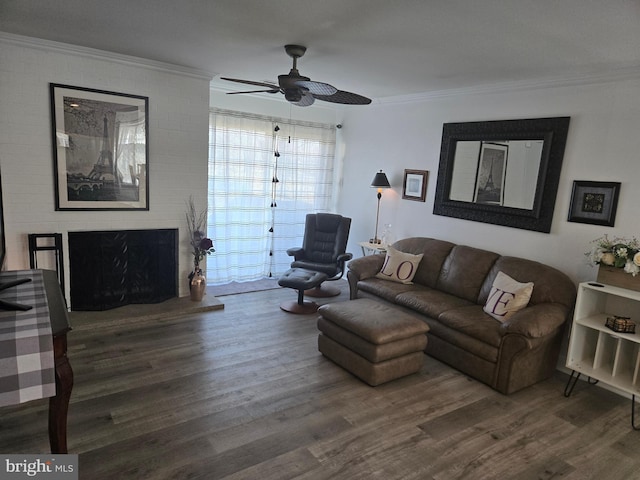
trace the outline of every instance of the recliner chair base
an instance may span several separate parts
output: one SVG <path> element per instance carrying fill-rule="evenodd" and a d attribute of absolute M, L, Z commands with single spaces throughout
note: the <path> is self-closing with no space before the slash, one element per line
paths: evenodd
<path fill-rule="evenodd" d="M 281 302 L 280 308 L 284 311 L 295 314 L 310 314 L 314 313 L 318 310 L 319 306 L 315 302 L 305 301 L 301 304 L 292 300 L 287 302 Z"/>

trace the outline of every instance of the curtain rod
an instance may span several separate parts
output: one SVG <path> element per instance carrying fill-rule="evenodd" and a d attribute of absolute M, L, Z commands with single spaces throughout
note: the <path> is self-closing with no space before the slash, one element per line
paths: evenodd
<path fill-rule="evenodd" d="M 284 125 L 301 126 L 329 129 L 341 128 L 341 125 L 337 127 L 333 125 L 317 122 L 302 121 L 293 119 L 269 116 L 258 114 L 223 109 L 212 107 L 209 112 L 234 116 L 242 118 L 249 118 L 279 123 Z"/>

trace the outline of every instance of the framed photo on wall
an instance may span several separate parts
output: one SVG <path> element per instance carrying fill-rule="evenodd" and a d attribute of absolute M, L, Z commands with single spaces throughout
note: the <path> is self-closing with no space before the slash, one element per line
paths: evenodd
<path fill-rule="evenodd" d="M 504 205 L 504 187 L 506 168 L 508 153 L 508 146 L 496 143 L 487 142 L 483 142 L 481 146 L 476 183 L 474 203 Z"/>
<path fill-rule="evenodd" d="M 404 199 L 425 202 L 426 196 L 426 191 L 428 176 L 428 171 L 420 170 L 416 170 L 404 169 L 403 192 L 402 198 Z"/>
<path fill-rule="evenodd" d="M 52 119 L 52 137 L 55 168 L 55 210 L 149 210 L 148 167 L 148 97 L 56 84 L 50 84 Z"/>
<path fill-rule="evenodd" d="M 573 222 L 607 226 L 614 227 L 621 182 L 574 181 L 568 218 L 568 221 Z"/>

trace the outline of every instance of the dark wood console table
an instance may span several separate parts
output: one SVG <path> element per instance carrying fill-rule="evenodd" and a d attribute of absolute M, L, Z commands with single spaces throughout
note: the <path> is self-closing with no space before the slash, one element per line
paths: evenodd
<path fill-rule="evenodd" d="M 69 401 L 73 384 L 73 373 L 67 355 L 67 332 L 71 330 L 64 299 L 55 271 L 45 270 L 0 271 L 0 284 L 27 278 L 31 281 L 0 291 L 0 300 L 22 304 L 31 308 L 25 311 L 0 310 L 0 344 L 4 344 L 2 356 L 6 361 L 0 375 L 0 406 L 20 403 L 36 399 L 49 397 L 49 419 L 48 424 L 51 453 L 60 454 L 67 454 L 67 417 Z M 13 363 L 16 369 L 9 367 Z"/>

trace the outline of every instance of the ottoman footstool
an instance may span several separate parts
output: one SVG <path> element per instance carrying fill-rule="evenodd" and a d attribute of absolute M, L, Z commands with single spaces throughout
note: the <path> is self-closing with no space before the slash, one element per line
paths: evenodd
<path fill-rule="evenodd" d="M 308 270 L 301 268 L 292 268 L 287 271 L 279 278 L 278 283 L 281 286 L 294 289 L 298 291 L 298 298 L 296 302 L 291 301 L 283 302 L 280 306 L 281 309 L 288 312 L 298 314 L 306 314 L 315 313 L 319 306 L 314 302 L 304 300 L 304 291 L 317 287 L 328 278 L 327 274 L 321 272 Z"/>
<path fill-rule="evenodd" d="M 419 371 L 424 361 L 424 350 L 427 344 L 428 325 L 419 319 L 400 310 L 370 299 L 358 299 L 324 305 L 319 308 L 318 328 L 320 332 L 318 339 L 318 349 L 323 355 L 370 385 L 375 386 Z"/>

